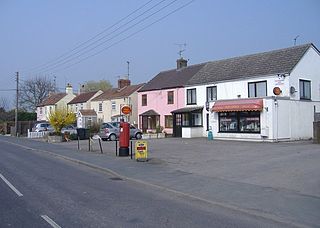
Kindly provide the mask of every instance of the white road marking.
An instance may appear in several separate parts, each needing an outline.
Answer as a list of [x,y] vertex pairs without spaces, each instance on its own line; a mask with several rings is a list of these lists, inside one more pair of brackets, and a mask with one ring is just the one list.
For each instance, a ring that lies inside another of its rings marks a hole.
[[46,215],[41,215],[42,218],[54,228],[61,228],[58,224],[54,222],[51,218]]
[[14,187],[2,174],[0,174],[0,178],[15,192],[19,197],[23,196],[23,194]]

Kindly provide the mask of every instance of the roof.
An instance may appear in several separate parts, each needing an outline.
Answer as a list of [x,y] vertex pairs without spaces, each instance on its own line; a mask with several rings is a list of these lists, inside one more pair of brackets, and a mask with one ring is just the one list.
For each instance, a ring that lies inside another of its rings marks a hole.
[[82,103],[86,102],[92,98],[98,91],[92,91],[94,92],[90,92],[82,93],[78,95],[67,104],[73,104]]
[[64,93],[54,93],[56,94],[52,94],[47,97],[44,101],[37,105],[38,107],[43,106],[54,105],[68,94]]
[[185,113],[190,112],[201,111],[203,108],[203,106],[196,106],[194,107],[188,107],[182,108],[175,110],[171,111],[171,113]]
[[304,55],[308,49],[312,46],[316,49],[310,42],[309,44],[306,44],[283,49],[243,56],[216,61],[209,62],[196,74],[187,82],[187,85],[205,84],[228,80],[232,80],[242,78],[252,77],[259,76],[272,75],[282,73],[290,73],[296,65]]
[[205,63],[201,64],[193,65],[186,67],[182,67],[184,68],[170,70],[161,72],[158,74],[140,89],[138,92],[142,92],[147,91],[165,89],[183,87],[187,81],[199,71],[205,64]]
[[90,109],[81,109],[83,110],[79,110],[79,113],[83,116],[96,116],[97,115],[95,111],[96,110]]
[[141,88],[144,84],[139,84],[137,85],[132,85],[121,88],[123,89],[114,88],[106,90],[105,92],[98,96],[91,100],[94,101],[99,101],[115,99],[120,98],[127,97],[129,96],[136,91]]
[[142,116],[157,116],[161,115],[152,109],[151,109],[139,115]]

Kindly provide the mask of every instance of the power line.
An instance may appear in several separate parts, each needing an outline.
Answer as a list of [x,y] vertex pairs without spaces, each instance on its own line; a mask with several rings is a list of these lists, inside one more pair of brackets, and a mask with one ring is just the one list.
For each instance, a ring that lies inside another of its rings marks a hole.
[[195,1],[196,0],[192,0],[190,1],[178,8],[174,10],[162,17],[146,26],[139,30],[118,41],[103,49],[99,51],[76,62],[66,67],[62,68],[59,69],[54,72],[56,72],[67,69],[86,60],[99,54],[104,51],[105,51],[114,46],[120,43],[145,30],[155,24],[161,21],[167,17],[180,10],[191,4],[191,3]]
[[[95,42],[87,46],[79,51],[71,55],[70,55],[54,64],[52,66],[46,67],[44,68],[42,72],[47,72],[52,70],[60,66],[60,65],[64,65],[94,50],[104,44],[123,34],[124,33],[140,24],[156,14],[162,11],[173,4],[174,3],[179,0],[174,0],[159,9],[151,14],[148,15],[140,20],[134,24],[124,29],[110,38],[99,43],[88,50],[81,53],[81,52],[81,50],[89,49],[88,48],[93,45],[97,42],[105,38],[118,30],[124,26],[121,26],[112,32],[101,38]],[[130,23],[152,9],[153,8],[157,6],[165,0],[162,0],[162,1],[144,12],[136,17],[132,20],[125,24],[126,25]],[[73,57],[72,56],[80,52],[80,54],[77,55]],[[67,59],[64,61],[62,60]]]
[[110,26],[106,28],[89,39],[77,45],[77,46],[70,50],[55,58],[51,60],[46,63],[40,65],[29,69],[29,71],[33,71],[39,68],[41,68],[47,65],[49,65],[53,62],[54,62],[70,53],[71,53],[79,48],[95,39],[109,30],[134,14],[146,6],[151,2],[155,0],[150,0],[144,4],[133,11],[126,16],[116,22]]

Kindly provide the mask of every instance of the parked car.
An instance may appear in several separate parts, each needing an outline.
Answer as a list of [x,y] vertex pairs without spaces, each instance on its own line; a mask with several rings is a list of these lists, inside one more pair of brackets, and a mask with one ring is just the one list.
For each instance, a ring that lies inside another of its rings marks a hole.
[[77,134],[77,127],[76,127],[72,125],[67,125],[67,126],[61,129],[61,133],[63,134],[66,133],[73,134]]
[[[142,132],[138,127],[137,129],[134,125],[130,124],[130,138],[141,139],[142,137]],[[115,127],[119,129],[120,129],[120,122],[110,122],[108,123]]]
[[119,136],[119,128],[117,128],[111,124],[109,123],[104,123],[102,124],[101,125],[100,130],[98,134],[101,138],[101,139],[105,141],[108,140],[112,141],[116,140]]
[[47,131],[51,132],[54,131],[53,127],[48,123],[37,123],[32,129],[32,131],[39,132]]

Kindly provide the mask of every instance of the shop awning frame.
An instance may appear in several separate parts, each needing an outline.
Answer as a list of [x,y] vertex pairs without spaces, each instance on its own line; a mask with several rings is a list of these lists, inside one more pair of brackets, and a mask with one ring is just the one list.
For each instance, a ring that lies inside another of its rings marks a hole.
[[234,100],[228,100],[220,101],[216,101],[211,110],[213,112],[228,112],[247,111],[262,111],[263,107],[263,99],[236,99]]

